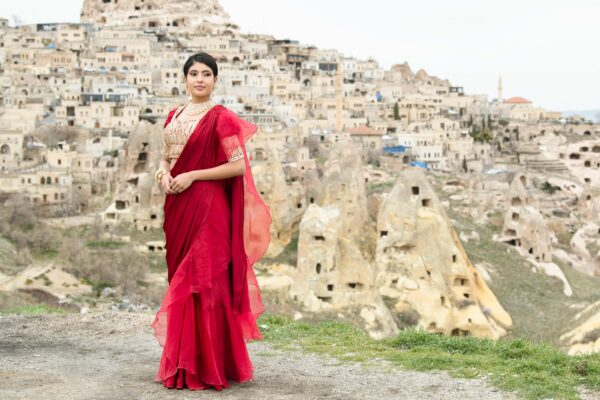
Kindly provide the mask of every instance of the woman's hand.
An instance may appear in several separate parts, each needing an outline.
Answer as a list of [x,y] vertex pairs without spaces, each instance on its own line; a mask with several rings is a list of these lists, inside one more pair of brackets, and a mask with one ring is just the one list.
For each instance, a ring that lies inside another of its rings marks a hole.
[[165,193],[166,194],[175,194],[177,193],[172,190],[171,191],[170,185],[173,179],[170,173],[164,174],[161,178],[161,187]]
[[170,189],[176,193],[180,193],[187,189],[194,181],[193,177],[188,173],[181,173],[170,181]]

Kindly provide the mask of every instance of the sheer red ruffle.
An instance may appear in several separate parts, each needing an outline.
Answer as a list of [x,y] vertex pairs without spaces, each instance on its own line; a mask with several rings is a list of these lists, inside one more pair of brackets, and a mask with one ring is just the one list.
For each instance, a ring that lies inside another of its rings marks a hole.
[[[263,338],[255,320],[264,310],[258,285],[252,266],[266,251],[270,238],[269,230],[271,219],[269,208],[262,200],[255,187],[245,147],[242,145],[246,166],[245,175],[224,180],[197,181],[180,194],[166,196],[164,211],[165,217],[163,227],[165,233],[169,287],[152,324],[155,336],[163,349],[156,380],[171,388],[203,389],[210,387],[220,390],[228,386],[228,379],[242,382],[252,379],[252,367],[245,342]],[[228,161],[232,140],[243,145],[256,131],[256,126],[240,118],[231,111],[219,105],[212,108],[200,121],[190,137],[171,171],[173,177],[187,171],[210,168]],[[175,115],[173,109],[166,120],[165,127]]]

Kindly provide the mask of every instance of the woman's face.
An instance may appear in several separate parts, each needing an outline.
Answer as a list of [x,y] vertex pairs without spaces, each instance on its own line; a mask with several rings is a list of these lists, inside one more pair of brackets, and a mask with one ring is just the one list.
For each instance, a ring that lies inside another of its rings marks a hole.
[[189,70],[187,75],[185,83],[188,93],[193,96],[191,97],[200,98],[210,97],[218,77],[215,77],[211,69],[206,65],[196,61]]

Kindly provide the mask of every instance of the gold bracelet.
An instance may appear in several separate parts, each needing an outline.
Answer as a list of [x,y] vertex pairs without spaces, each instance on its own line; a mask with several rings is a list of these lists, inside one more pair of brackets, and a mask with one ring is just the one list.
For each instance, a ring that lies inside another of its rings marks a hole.
[[160,183],[162,176],[170,172],[162,167],[158,169],[155,174],[155,180]]

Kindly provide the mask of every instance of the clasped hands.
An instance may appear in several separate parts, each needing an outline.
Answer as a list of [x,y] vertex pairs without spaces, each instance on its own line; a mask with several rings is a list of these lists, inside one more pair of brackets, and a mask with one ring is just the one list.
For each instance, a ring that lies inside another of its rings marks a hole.
[[163,190],[166,194],[178,194],[182,192],[188,188],[194,181],[190,174],[186,173],[182,173],[178,175],[174,179],[169,173],[163,175],[161,179],[161,186]]

